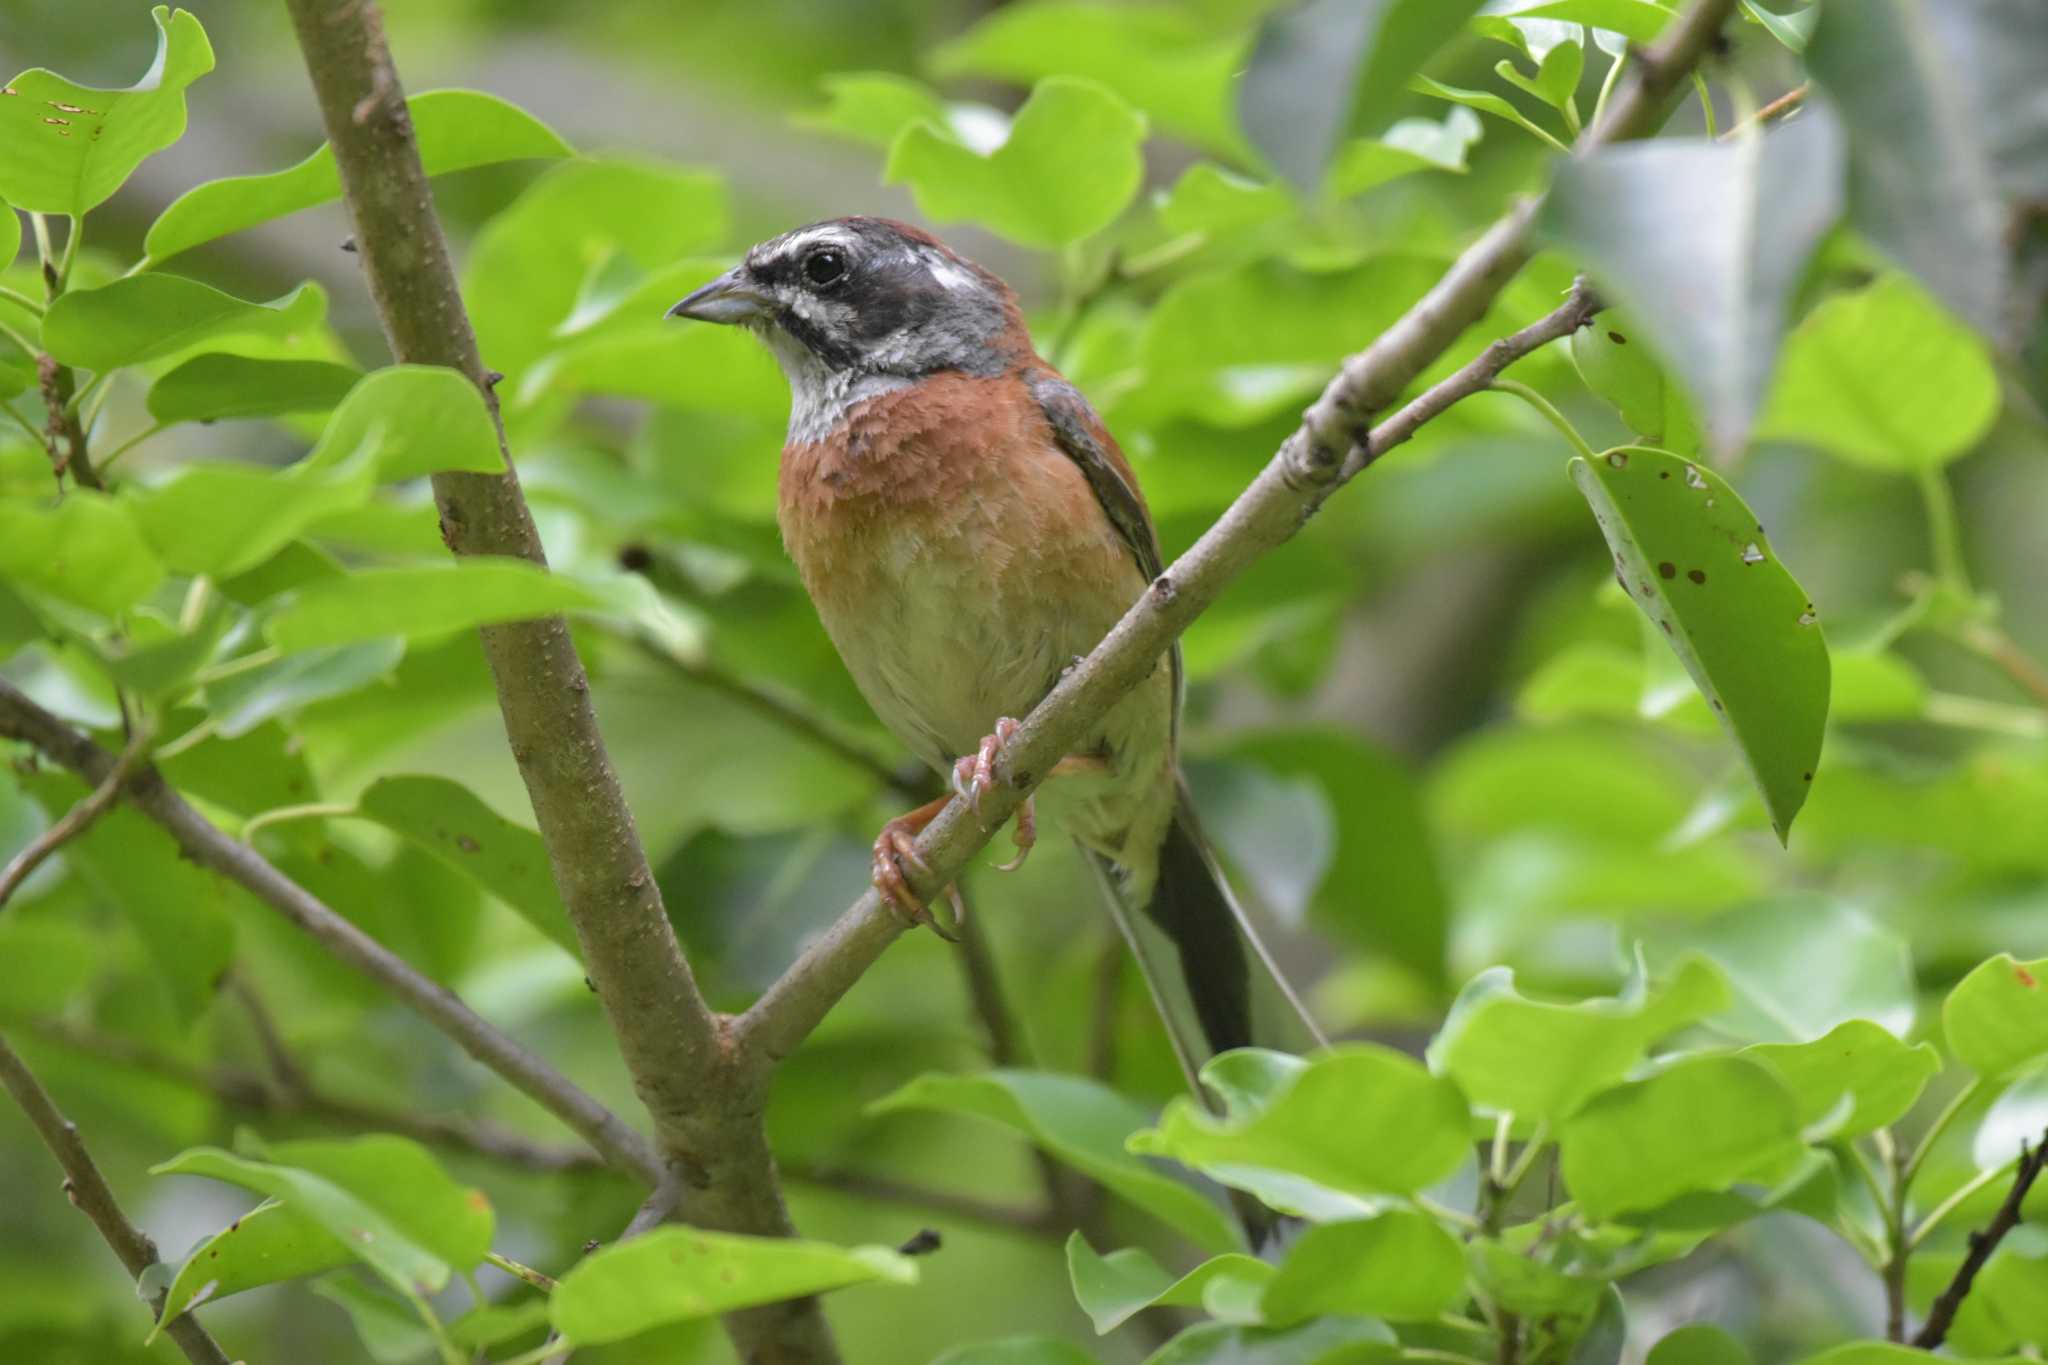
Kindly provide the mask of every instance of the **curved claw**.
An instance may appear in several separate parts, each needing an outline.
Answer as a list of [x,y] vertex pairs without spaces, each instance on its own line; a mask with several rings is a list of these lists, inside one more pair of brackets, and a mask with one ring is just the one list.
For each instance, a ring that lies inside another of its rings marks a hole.
[[1005,747],[1021,728],[1020,723],[1011,717],[999,717],[995,723],[992,733],[982,739],[974,755],[961,757],[955,764],[952,779],[953,790],[968,801],[971,810],[980,818],[982,799],[996,784],[995,767]]
[[[916,849],[915,838],[944,802],[936,802],[886,823],[874,841],[871,882],[886,905],[911,925],[925,924],[949,942],[957,942],[956,934],[921,902],[907,882],[905,866],[929,877],[931,867]],[[951,883],[945,888],[956,926],[965,911],[958,890]]]
[[1035,813],[1035,798],[1028,797],[1016,812],[1013,838],[1017,852],[1011,860],[996,865],[996,871],[1013,872],[1023,865],[1036,844]]

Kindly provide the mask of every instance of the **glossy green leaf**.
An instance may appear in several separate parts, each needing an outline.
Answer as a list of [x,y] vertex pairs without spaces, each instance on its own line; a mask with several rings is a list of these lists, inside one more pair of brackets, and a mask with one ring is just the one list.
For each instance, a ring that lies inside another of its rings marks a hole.
[[1817,4],[1780,13],[1754,0],[1742,0],[1742,8],[1746,16],[1761,25],[1781,44],[1794,53],[1803,53],[1819,16],[1821,6]]
[[558,1333],[579,1346],[620,1340],[657,1326],[878,1280],[899,1285],[914,1284],[919,1276],[914,1261],[875,1245],[847,1248],[789,1238],[746,1236],[679,1227],[663,1227],[589,1255],[562,1277],[550,1300],[550,1317]]
[[163,579],[163,566],[141,543],[140,531],[128,506],[102,493],[81,489],[70,492],[52,508],[17,499],[0,501],[0,573],[10,581],[110,617],[151,593]]
[[1075,1298],[1101,1335],[1112,1331],[1145,1309],[1158,1306],[1200,1307],[1211,1285],[1222,1280],[1238,1281],[1254,1293],[1274,1278],[1275,1267],[1242,1253],[1228,1253],[1210,1258],[1179,1279],[1162,1269],[1149,1253],[1140,1248],[1127,1248],[1099,1256],[1078,1230],[1066,1242],[1067,1267]]
[[1840,214],[1841,134],[1823,111],[1813,111],[1762,136],[1727,142],[1660,140],[1607,148],[1562,164],[1539,221],[1541,233],[1575,257],[1600,284],[1605,295],[1629,311],[1635,327],[1692,395],[1712,445],[1724,457],[1743,449],[1770,379],[1789,302],[1812,253]]
[[1323,1223],[1308,1229],[1290,1246],[1276,1276],[1266,1286],[1259,1303],[1268,1324],[1283,1325],[1327,1314],[1380,1318],[1395,1321],[1430,1321],[1459,1304],[1465,1298],[1465,1258],[1460,1243],[1430,1215],[1396,1207],[1369,1219]]
[[1184,1096],[1170,1103],[1156,1128],[1133,1135],[1129,1148],[1142,1154],[1168,1157],[1205,1170],[1229,1184],[1234,1166],[1278,1170],[1351,1195],[1410,1194],[1450,1175],[1468,1155],[1469,1117],[1464,1099],[1453,1083],[1432,1077],[1413,1059],[1374,1045],[1340,1047],[1318,1057],[1262,1111],[1245,1120],[1215,1119]]
[[1530,120],[1509,99],[1490,91],[1482,91],[1448,85],[1428,77],[1417,76],[1411,86],[1420,93],[1502,119],[1553,145],[1558,145],[1557,138]]
[[365,789],[358,801],[357,813],[414,842],[495,895],[573,956],[581,955],[539,834],[500,816],[462,785],[444,778],[425,776],[382,777]]
[[792,118],[798,126],[847,138],[886,150],[908,125],[927,120],[946,126],[948,119],[947,105],[933,90],[919,82],[883,71],[829,74],[821,81],[829,99],[824,108],[799,113]]
[[1853,463],[1895,471],[1933,468],[1967,453],[1988,431],[2000,408],[1999,384],[1987,346],[1908,278],[1892,274],[1857,292],[1835,295],[1813,310],[1788,337],[1776,382],[1757,429],[1759,436],[1810,443]]
[[24,71],[4,86],[10,98],[0,99],[0,198],[25,211],[81,215],[111,197],[143,160],[176,142],[186,127],[185,88],[214,67],[214,56],[202,25],[191,12],[158,5],[151,12],[158,31],[157,56],[138,84],[124,89],[100,89],[79,85],[41,67]]
[[450,1265],[400,1231],[387,1217],[348,1191],[319,1175],[287,1166],[243,1158],[216,1148],[196,1147],[150,1169],[152,1174],[205,1176],[240,1186],[281,1201],[292,1211],[312,1220],[401,1293],[416,1297],[438,1292],[450,1280]]
[[22,221],[20,215],[4,199],[0,197],[0,271],[10,266],[18,255],[22,241]]
[[461,1271],[475,1267],[489,1250],[495,1226],[493,1209],[481,1190],[455,1182],[432,1154],[414,1140],[389,1134],[372,1134],[354,1138],[305,1140],[270,1144],[266,1155],[271,1161],[322,1177],[382,1213],[410,1239]]
[[1141,184],[1146,120],[1116,95],[1094,82],[1055,76],[1040,82],[1014,119],[1004,142],[985,155],[925,122],[909,126],[892,147],[884,177],[889,183],[908,183],[923,215],[942,223],[968,220],[1021,244],[1045,248],[1060,247],[1090,236],[1110,224],[1128,205]]
[[1630,339],[1638,333],[1632,321],[1619,310],[1606,310],[1591,325],[1574,332],[1569,344],[1574,364],[1588,388],[1614,406],[1626,424],[1647,444],[1689,455],[1697,453],[1701,438],[1687,397],[1680,387],[1668,381],[1664,370],[1648,347]]
[[420,1312],[401,1298],[348,1274],[325,1277],[310,1286],[313,1292],[342,1308],[347,1314],[359,1340],[375,1365],[407,1365],[418,1361],[435,1348],[436,1335]]
[[1376,133],[1399,104],[1406,82],[1460,31],[1480,0],[1300,0],[1267,16],[1238,87],[1238,113],[1245,132],[1271,165],[1305,191],[1319,186],[1345,132],[1353,126]]
[[1511,61],[1496,63],[1495,72],[1503,79],[1562,112],[1573,108],[1575,96],[1584,67],[1585,53],[1582,45],[1574,42],[1563,42],[1552,45],[1541,60],[1534,75],[1525,74]]
[[445,471],[499,473],[505,468],[496,428],[482,393],[459,371],[436,366],[399,365],[378,370],[360,379],[339,404],[305,464],[318,467],[346,460],[365,448],[373,450],[377,479],[384,481],[401,481]]
[[1751,1357],[1746,1348],[1724,1328],[1712,1323],[1701,1322],[1683,1326],[1661,1338],[1649,1351],[1645,1365],[1750,1365]]
[[1517,1312],[1540,1316],[1583,1313],[1594,1304],[1607,1282],[1597,1274],[1571,1274],[1552,1265],[1539,1256],[1532,1256],[1525,1247],[1508,1245],[1499,1240],[1483,1237],[1474,1239],[1466,1245],[1466,1260],[1472,1282],[1502,1307]]
[[1625,1211],[1652,1208],[1687,1192],[1722,1190],[1742,1180],[1766,1178],[1801,1154],[1799,1114],[1790,1092],[1762,1065],[1731,1056],[1702,1056],[1679,1061],[1645,1080],[1617,1086],[1597,1096],[1558,1127],[1561,1174],[1586,1216],[1600,1220]]
[[1749,765],[1782,841],[1809,791],[1821,751],[1829,694],[1829,661],[1812,601],[1773,553],[1761,526],[1733,489],[1715,472],[1666,452],[1631,446],[1571,462],[1571,475],[1588,501],[1615,557],[1617,575],[1630,596],[1661,629]]
[[2003,952],[1974,968],[1949,994],[1943,1005],[1943,1024],[1949,1046],[1958,1061],[1988,1080],[2002,1080],[2016,1075],[2048,1055],[2048,988],[2042,984],[2048,973],[2048,958],[2022,962]]
[[336,406],[363,375],[351,367],[324,361],[259,358],[208,352],[192,358],[155,380],[149,391],[146,405],[152,418],[165,425],[180,422],[275,416],[303,412],[326,412]]
[[123,499],[148,547],[174,572],[229,578],[264,563],[321,517],[362,504],[372,491],[376,471],[367,453],[335,466],[305,462],[281,470],[251,463],[199,462],[183,465],[165,482],[124,491]]
[[1400,1351],[1389,1328],[1375,1320],[1332,1317],[1279,1329],[1208,1322],[1186,1329],[1146,1358],[1145,1365],[1356,1365],[1367,1360],[1398,1359]]
[[1149,117],[1157,127],[1209,151],[1241,158],[1245,144],[1235,128],[1231,108],[1231,78],[1243,64],[1247,41],[1240,32],[1217,31],[1190,14],[1168,8],[1099,3],[1089,0],[1050,0],[1046,3],[1000,7],[964,34],[938,46],[929,58],[933,71],[944,77],[983,76],[1029,84],[1047,76],[1081,77],[1104,86]]
[[354,1253],[315,1221],[276,1200],[267,1200],[196,1245],[179,1268],[168,1291],[158,1329],[188,1309],[256,1287],[315,1274],[354,1262]]
[[1558,1121],[1572,1113],[1591,1095],[1628,1075],[1657,1040],[1727,1006],[1728,988],[1718,972],[1699,958],[1681,959],[1671,979],[1655,990],[1637,977],[1622,996],[1564,1004],[1530,1000],[1515,990],[1513,969],[1498,966],[1479,974],[1463,989],[1429,1049],[1431,1067],[1455,1080],[1473,1103],[1524,1117]]
[[1927,1042],[1909,1046],[1883,1028],[1865,1019],[1846,1020],[1823,1037],[1802,1044],[1757,1044],[1738,1054],[1761,1064],[1774,1073],[1797,1100],[1801,1123],[1811,1127],[1836,1112],[1846,1098],[1852,1107],[1828,1135],[1847,1139],[1886,1127],[1904,1116],[1942,1066],[1938,1052]]
[[50,306],[42,327],[43,346],[61,362],[99,372],[152,360],[219,336],[248,333],[278,335],[316,326],[324,319],[326,297],[317,285],[307,284],[268,304],[251,303],[187,278],[152,272],[122,278],[99,288],[68,291]]
[[873,1114],[915,1108],[959,1113],[999,1123],[1023,1134],[1038,1146],[1178,1230],[1208,1251],[1236,1250],[1239,1240],[1235,1225],[1219,1207],[1186,1184],[1155,1171],[1126,1150],[1127,1141],[1144,1126],[1149,1115],[1137,1105],[1096,1082],[1080,1077],[1000,1069],[970,1076],[930,1073],[918,1078],[868,1107]]
[[1046,1336],[1018,1336],[989,1342],[953,1347],[932,1360],[931,1365],[1096,1365],[1095,1358],[1069,1341]]
[[304,651],[208,683],[205,698],[220,737],[231,739],[247,733],[268,720],[329,697],[343,695],[391,674],[405,653],[402,640],[382,639],[359,644]]
[[605,597],[588,586],[520,560],[476,557],[435,567],[371,569],[300,588],[288,596],[266,624],[265,634],[274,645],[287,651],[354,643],[389,636],[413,637],[440,634],[487,624],[528,619],[566,611],[599,609],[606,605]]
[[1746,906],[1645,945],[1654,966],[1666,954],[1702,953],[1719,965],[1735,995],[1733,1008],[1716,1017],[1716,1027],[1750,1041],[1804,1043],[1819,1040],[1850,1020],[1864,1019],[1901,1038],[1912,1030],[1915,1014],[1912,962],[1905,941],[1857,909],[1820,896],[1793,893]]
[[[313,155],[285,170],[268,174],[224,178],[196,186],[171,203],[151,225],[144,244],[147,260],[154,264],[200,244],[341,197],[341,185],[330,145],[324,143]],[[552,129],[516,106],[485,92],[458,89],[421,92],[406,101],[422,165],[430,176],[511,160],[566,157],[574,151]]]
[[1329,171],[1327,191],[1337,198],[1357,194],[1409,174],[1431,170],[1465,173],[1467,152],[1483,133],[1479,119],[1467,108],[1452,108],[1440,122],[1422,118],[1401,119],[1377,139],[1358,139],[1345,144],[1335,157]]
[[1977,77],[1946,45],[1933,7],[1906,0],[1859,0],[1855,5],[1824,6],[1804,58],[1814,81],[1827,95],[1847,131],[1850,217],[1861,233],[1915,274],[1952,311],[1987,335],[1997,333],[2007,292],[2004,215],[1969,87]]
[[1804,1358],[1797,1365],[1925,1365],[1933,1358],[1932,1353],[1880,1340],[1845,1342]]

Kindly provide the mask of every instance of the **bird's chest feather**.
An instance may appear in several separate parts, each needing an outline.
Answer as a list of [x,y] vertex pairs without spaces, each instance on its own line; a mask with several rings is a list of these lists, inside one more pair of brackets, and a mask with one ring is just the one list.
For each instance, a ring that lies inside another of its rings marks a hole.
[[1106,519],[1079,468],[1059,449],[1039,408],[1015,381],[944,374],[856,406],[830,437],[786,447],[779,477],[782,535],[824,623],[855,679],[885,722],[929,758],[970,748],[1000,714],[1020,714],[1037,701],[1071,657],[1092,647],[1143,586],[1135,562]]

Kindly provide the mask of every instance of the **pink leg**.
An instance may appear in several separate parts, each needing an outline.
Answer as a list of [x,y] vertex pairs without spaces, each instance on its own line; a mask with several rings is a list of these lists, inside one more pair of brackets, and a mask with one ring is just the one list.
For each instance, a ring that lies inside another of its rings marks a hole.
[[[911,924],[927,924],[947,940],[953,937],[937,922],[911,889],[904,872],[905,866],[927,875],[931,869],[915,848],[916,837],[936,816],[949,799],[943,797],[887,822],[874,841],[871,880],[885,904]],[[957,920],[965,911],[957,888],[950,884],[944,889]]]

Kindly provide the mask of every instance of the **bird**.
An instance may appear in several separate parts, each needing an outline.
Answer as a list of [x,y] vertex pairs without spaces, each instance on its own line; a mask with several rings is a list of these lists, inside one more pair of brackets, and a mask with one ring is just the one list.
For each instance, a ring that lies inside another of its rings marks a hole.
[[[764,342],[789,381],[791,408],[778,476],[778,524],[787,551],[851,679],[886,728],[978,811],[1019,722],[1163,572],[1160,543],[1133,470],[1089,401],[1037,352],[1013,290],[918,226],[880,217],[843,217],[802,226],[752,246],[737,265],[676,302],[669,317],[743,327]],[[1177,642],[1054,768],[1016,815],[1017,862],[1032,849],[1040,816],[1078,842],[1096,869],[1116,923],[1137,956],[1189,1083],[1207,1058],[1261,1041],[1262,978],[1278,983],[1285,1006],[1307,1019],[1234,897],[1203,834],[1177,761],[1184,673]],[[872,882],[886,904],[909,920],[943,929],[909,887],[905,869],[925,870],[913,841],[950,798],[944,796],[886,823],[874,843]]]

